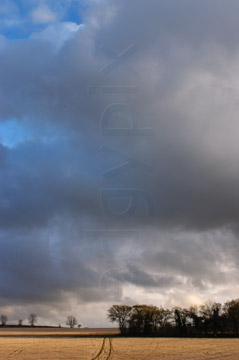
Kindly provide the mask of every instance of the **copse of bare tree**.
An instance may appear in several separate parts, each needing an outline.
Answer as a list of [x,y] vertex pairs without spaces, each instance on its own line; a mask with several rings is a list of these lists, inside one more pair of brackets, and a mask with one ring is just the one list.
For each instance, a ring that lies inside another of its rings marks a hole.
[[66,325],[67,325],[71,328],[74,328],[77,324],[77,320],[74,316],[70,315],[71,316],[67,316]]
[[35,327],[35,323],[36,325],[38,319],[36,314],[32,313],[30,313],[28,317],[29,324],[33,327],[34,325]]
[[5,315],[1,315],[0,319],[1,323],[2,326],[6,326],[8,319],[9,318]]
[[215,336],[239,336],[239,299],[227,302],[223,305],[216,302],[208,302],[200,306],[192,306],[187,309],[186,308],[176,307],[171,310],[160,308],[150,305],[136,305],[132,306],[122,305],[113,305],[108,311],[108,318],[113,322],[117,322],[122,335],[143,336]]

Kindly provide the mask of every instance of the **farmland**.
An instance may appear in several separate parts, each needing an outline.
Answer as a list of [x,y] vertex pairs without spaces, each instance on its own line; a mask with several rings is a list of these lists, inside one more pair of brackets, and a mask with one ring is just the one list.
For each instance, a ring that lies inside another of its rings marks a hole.
[[80,360],[123,360],[127,359],[138,360],[144,360],[148,359],[155,360],[165,359],[174,360],[181,359],[185,360],[200,359],[218,359],[239,360],[239,339],[193,339],[187,338],[183,339],[177,338],[126,338],[114,337],[116,329],[98,329],[94,331],[90,329],[75,330],[63,329],[50,330],[24,329],[16,331],[6,329],[0,331],[0,360],[6,360],[10,359],[29,360],[33,359],[42,360]]

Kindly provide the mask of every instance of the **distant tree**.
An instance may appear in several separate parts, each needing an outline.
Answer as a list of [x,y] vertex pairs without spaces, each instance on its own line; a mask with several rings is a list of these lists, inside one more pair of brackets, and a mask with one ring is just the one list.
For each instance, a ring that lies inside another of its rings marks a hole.
[[202,329],[202,317],[200,315],[198,306],[191,306],[188,311],[188,315],[189,319],[191,319],[193,327],[195,328],[198,334],[200,334]]
[[225,303],[223,308],[225,316],[226,316],[229,328],[229,331],[231,331],[238,335],[239,335],[239,299],[234,300],[230,301],[229,301]]
[[149,335],[156,331],[157,327],[157,317],[159,309],[155,306],[147,305],[142,304],[144,305],[137,305],[133,306],[131,314],[130,323],[130,331],[136,334]]
[[200,315],[201,315],[204,332],[205,335],[208,335],[208,333],[210,330],[210,324],[212,315],[212,311],[211,307],[212,303],[210,302],[208,302],[200,306]]
[[155,306],[148,305],[144,305],[142,309],[142,313],[144,321],[143,324],[143,333],[146,335],[148,335],[155,331],[157,327],[156,320],[157,322],[157,314],[159,309]]
[[2,326],[6,326],[8,319],[9,318],[5,315],[1,315],[0,320],[1,320],[1,324]]
[[30,313],[28,317],[28,320],[30,324],[32,327],[36,324],[38,319],[36,314],[32,313]]
[[168,310],[170,309],[165,309],[161,307],[162,308],[157,309],[154,315],[155,321],[155,332],[159,326],[159,332],[162,336],[165,332],[166,328],[169,324],[169,321],[172,317],[172,311]]
[[73,316],[67,316],[66,325],[67,325],[71,328],[74,328],[75,326],[76,324],[77,326],[77,319]]
[[215,336],[216,336],[218,332],[222,332],[222,326],[221,315],[222,305],[219,303],[214,302],[212,305],[212,309],[211,324],[212,330]]
[[124,334],[126,331],[128,322],[130,318],[130,313],[132,309],[132,307],[125,305],[113,305],[108,311],[108,320],[109,318],[111,322],[118,322],[119,328],[121,332],[121,334]]
[[208,332],[213,333],[215,336],[219,330],[220,332],[221,326],[221,315],[220,317],[222,305],[219,303],[208,302],[206,303],[200,307],[200,312],[202,319],[204,330],[205,335],[208,335]]
[[144,313],[145,313],[144,309],[145,305],[134,305],[132,308],[130,315],[129,324],[129,329],[130,333],[136,335],[143,334],[144,330]]
[[22,325],[23,320],[22,322],[21,318],[18,322],[18,326],[21,327]]
[[176,326],[176,327],[178,330],[178,335],[180,335],[181,336],[186,334],[187,330],[187,326],[188,310],[180,307],[175,307],[174,310],[174,319]]

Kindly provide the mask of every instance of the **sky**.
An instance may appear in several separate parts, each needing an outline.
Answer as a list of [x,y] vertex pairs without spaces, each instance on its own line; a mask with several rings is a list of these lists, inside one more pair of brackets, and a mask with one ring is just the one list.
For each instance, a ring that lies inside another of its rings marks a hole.
[[239,296],[238,270],[239,246],[239,129],[238,124],[239,102],[239,25],[238,20],[239,2],[235,0],[119,0],[0,0],[0,313],[7,315],[12,324],[22,318],[26,324],[29,312],[38,314],[40,324],[65,325],[66,315],[74,315],[83,326],[94,327],[111,326],[106,316],[107,310],[113,304],[151,304],[167,307],[200,304],[208,300],[223,302]]

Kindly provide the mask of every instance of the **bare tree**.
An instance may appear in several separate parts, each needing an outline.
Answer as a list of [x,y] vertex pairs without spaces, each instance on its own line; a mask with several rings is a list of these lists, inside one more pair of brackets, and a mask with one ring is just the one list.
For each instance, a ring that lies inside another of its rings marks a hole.
[[178,335],[180,335],[181,336],[186,334],[187,331],[188,315],[189,317],[188,310],[180,307],[175,307],[173,310],[173,314],[176,327],[178,331]]
[[160,329],[161,334],[163,334],[169,324],[169,320],[171,319],[173,315],[171,310],[167,309],[165,309],[161,307],[162,308],[157,309],[154,313],[154,319],[155,327],[156,331],[158,326]]
[[0,320],[1,320],[1,324],[2,326],[6,326],[7,320],[8,322],[8,317],[5,315],[1,315]]
[[109,318],[111,322],[118,322],[121,333],[123,334],[126,332],[128,321],[130,318],[130,313],[132,309],[132,307],[125,305],[113,305],[108,311],[108,318]]
[[219,303],[214,303],[209,301],[200,307],[200,311],[203,321],[205,335],[212,332],[214,333],[214,336],[220,329],[220,318],[222,305]]
[[224,304],[224,313],[228,320],[229,326],[229,331],[233,331],[236,335],[239,335],[239,299],[235,299],[227,302]]
[[31,313],[30,315],[29,313],[28,320],[29,322],[32,327],[34,326],[38,319],[37,320],[37,315],[33,313]]
[[202,330],[203,322],[203,318],[204,317],[200,316],[200,311],[198,306],[194,305],[192,307],[191,305],[188,311],[188,316],[191,321],[193,326],[196,330],[198,334],[200,334]]
[[72,316],[67,316],[66,325],[67,325],[71,328],[74,328],[75,325],[77,325],[77,320],[74,316],[70,315]]

